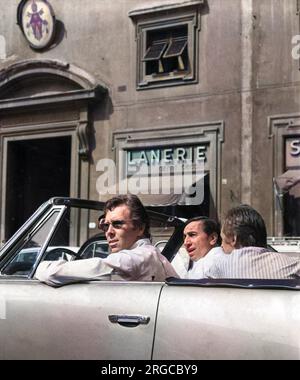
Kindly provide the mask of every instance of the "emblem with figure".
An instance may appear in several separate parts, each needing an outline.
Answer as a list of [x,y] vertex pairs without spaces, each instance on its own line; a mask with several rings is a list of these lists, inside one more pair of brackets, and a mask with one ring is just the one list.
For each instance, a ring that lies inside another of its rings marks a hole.
[[36,49],[41,49],[47,47],[51,42],[54,34],[55,20],[54,14],[51,6],[47,0],[27,0],[23,6],[22,13],[22,26],[24,34],[31,46]]

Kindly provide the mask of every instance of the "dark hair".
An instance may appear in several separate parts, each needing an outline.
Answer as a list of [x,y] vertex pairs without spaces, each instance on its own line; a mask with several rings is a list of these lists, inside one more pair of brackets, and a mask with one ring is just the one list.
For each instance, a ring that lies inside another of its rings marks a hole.
[[112,198],[107,201],[104,206],[104,218],[107,212],[107,211],[111,211],[117,207],[122,205],[126,205],[130,209],[131,219],[135,227],[142,228],[144,227],[143,237],[147,238],[151,238],[150,231],[150,223],[148,215],[145,208],[138,197],[132,194],[126,195],[120,195]]
[[205,216],[200,216],[198,217],[194,217],[190,219],[189,219],[185,222],[184,227],[193,222],[202,222],[203,226],[203,231],[209,236],[213,234],[217,234],[217,245],[221,245],[220,228],[220,224],[216,221]]
[[252,246],[262,247],[266,247],[267,243],[267,235],[265,223],[262,217],[256,210],[251,207],[247,205],[240,205],[229,210],[226,215],[224,221],[222,228],[224,234],[229,237],[235,237],[236,239],[237,246],[243,247]]

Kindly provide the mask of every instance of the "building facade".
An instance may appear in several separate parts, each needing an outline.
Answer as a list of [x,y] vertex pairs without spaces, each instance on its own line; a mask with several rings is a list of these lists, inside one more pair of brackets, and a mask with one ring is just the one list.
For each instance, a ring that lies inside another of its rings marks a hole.
[[[149,170],[131,186],[140,188],[142,201],[158,210],[185,217],[202,214],[220,218],[227,209],[240,203],[248,203],[260,211],[267,223],[269,235],[300,235],[300,174],[300,73],[299,69],[300,35],[299,0],[51,0],[0,0],[1,7],[0,42],[0,195],[1,199],[0,230],[1,241],[6,240],[42,202],[53,196],[66,196],[105,200],[106,195],[100,192],[106,186],[119,193],[123,182],[137,172],[139,165]],[[201,189],[199,196],[174,190],[176,183],[175,163],[194,175],[189,187]],[[166,186],[163,178],[170,178],[167,190],[146,196],[143,186],[150,173],[160,187]],[[88,228],[95,215],[85,217],[78,239],[83,239],[92,232]]]

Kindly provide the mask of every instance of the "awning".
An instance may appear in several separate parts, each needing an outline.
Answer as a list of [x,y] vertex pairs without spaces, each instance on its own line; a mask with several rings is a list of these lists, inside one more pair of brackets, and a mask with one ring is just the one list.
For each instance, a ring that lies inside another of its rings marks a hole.
[[293,170],[289,170],[284,173],[276,178],[275,177],[275,182],[278,188],[282,193],[290,191],[293,187],[300,183],[300,169],[296,170],[297,169]]
[[193,176],[193,181],[190,176],[187,180],[180,175],[162,176],[154,176],[135,179],[124,179],[117,184],[107,188],[100,190],[99,201],[104,202],[113,197],[120,194],[129,194],[129,193],[137,195],[145,206],[160,206],[183,205],[197,205],[202,203],[204,199],[204,179],[207,173],[202,173]]

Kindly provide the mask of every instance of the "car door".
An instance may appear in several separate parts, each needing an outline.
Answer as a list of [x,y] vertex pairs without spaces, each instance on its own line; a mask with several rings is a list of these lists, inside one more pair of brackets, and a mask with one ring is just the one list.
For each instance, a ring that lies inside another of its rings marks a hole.
[[[72,259],[82,257],[77,249],[81,239],[82,220],[91,220],[102,211],[104,205],[100,202],[67,198],[52,198],[39,208],[36,212],[2,248],[0,252],[0,359],[140,359],[151,359],[157,310],[161,289],[165,283],[146,282],[106,281],[83,282],[54,289],[33,279],[35,271],[41,261],[50,257],[55,260],[68,256]],[[150,218],[153,222],[154,231],[162,231],[164,236],[168,233],[172,234],[172,242],[166,244],[166,257],[170,257],[180,243],[179,238],[184,223],[176,218],[150,212]],[[100,253],[96,246],[93,253]]]
[[[300,323],[300,280],[286,280],[284,286],[280,284],[280,280],[262,280],[261,284],[256,280],[247,280],[248,284],[243,280],[201,280],[211,283],[207,286],[199,286],[197,281],[187,280],[184,285],[176,280],[163,288],[159,306],[153,356],[153,360],[187,360],[220,360],[253,359],[257,360],[300,359],[300,331],[298,327]],[[229,284],[241,281],[239,286],[224,286],[225,283]],[[287,288],[291,281],[291,289]],[[219,284],[223,282],[223,286]]]
[[0,351],[1,359],[127,359],[131,360],[146,359],[151,359],[157,306],[162,283],[153,283],[114,281],[97,281],[74,284],[57,288],[53,288],[33,280],[15,279],[11,277],[7,279],[1,277],[0,282]]

